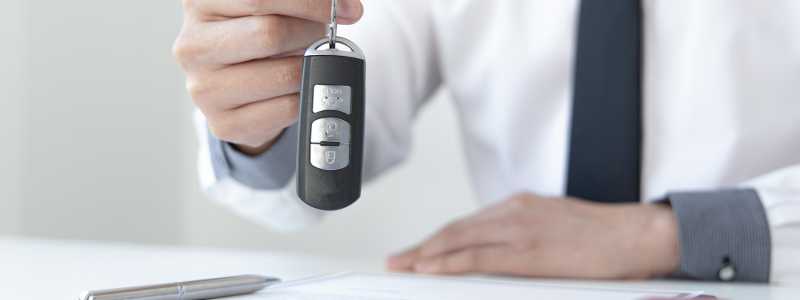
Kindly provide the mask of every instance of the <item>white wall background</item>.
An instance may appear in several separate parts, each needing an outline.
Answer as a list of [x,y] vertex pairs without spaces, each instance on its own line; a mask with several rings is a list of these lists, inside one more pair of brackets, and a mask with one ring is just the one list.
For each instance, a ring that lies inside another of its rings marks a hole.
[[183,75],[169,52],[182,23],[181,2],[176,0],[1,0],[0,9],[0,233],[51,237],[212,246],[259,248],[374,256],[382,256],[417,242],[454,218],[468,214],[477,208],[464,164],[457,115],[446,91],[440,91],[418,117],[413,129],[412,151],[408,160],[365,187],[361,200],[349,208],[330,214],[322,224],[293,235],[277,235],[239,218],[201,198],[194,173],[195,143],[190,120],[191,104],[183,88]]

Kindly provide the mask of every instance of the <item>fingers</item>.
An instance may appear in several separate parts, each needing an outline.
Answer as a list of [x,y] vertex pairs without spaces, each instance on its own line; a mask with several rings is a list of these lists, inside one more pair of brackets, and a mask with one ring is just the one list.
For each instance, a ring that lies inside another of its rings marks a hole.
[[[717,300],[718,298],[711,296],[698,296],[690,299],[703,300]],[[644,300],[664,300],[677,299],[675,298],[649,298],[645,299],[641,299]]]
[[234,19],[222,22],[199,23],[186,28],[176,41],[173,49],[174,55],[185,69],[189,71],[196,69],[217,69],[226,65],[238,63],[260,58],[264,58],[287,52],[305,48],[314,41],[326,35],[326,25],[321,23],[292,17],[269,15],[271,16],[253,16]]
[[514,217],[504,219],[502,218],[491,220],[487,220],[463,226],[448,227],[437,234],[421,245],[418,255],[420,259],[428,258],[468,248],[502,244],[514,245],[526,241],[534,240],[536,228],[528,228],[528,226],[522,224],[524,220],[519,220]]
[[[302,57],[290,56],[299,53],[315,40],[325,37],[331,13],[331,0],[184,0],[185,21],[182,30],[173,47],[173,54],[187,74],[187,88],[192,99],[207,117],[212,134],[221,139],[236,144],[257,148],[272,140],[285,128],[297,120],[302,70]],[[339,0],[338,21],[342,24],[352,24],[359,20],[364,10],[359,0]]]
[[519,273],[520,259],[520,251],[508,246],[486,246],[463,249],[459,251],[422,260],[418,262],[414,265],[414,270],[419,273],[426,274],[457,274],[473,272],[491,272],[511,274]]
[[252,147],[257,147],[274,138],[284,129],[297,121],[299,104],[299,94],[291,94],[251,103],[231,110],[223,111],[212,110],[208,112],[203,111],[207,118],[210,131],[217,138],[236,144],[246,145]]
[[409,250],[391,256],[387,261],[387,268],[394,270],[412,270],[414,265],[418,260],[419,247],[416,247]]
[[302,66],[302,57],[295,56],[276,59],[257,60],[231,66],[221,70],[188,75],[187,85],[190,97],[201,110],[218,110],[223,111],[241,107],[252,102],[275,97],[299,92],[301,84]]
[[533,209],[538,210],[540,206],[547,204],[558,203],[565,202],[560,199],[549,198],[537,196],[532,194],[523,192],[515,195],[504,201],[495,204],[487,208],[480,212],[460,221],[456,222],[466,224],[474,222],[480,222],[486,220],[501,218],[505,218],[509,215],[523,211]]
[[[226,1],[206,0],[186,0],[185,4],[187,12],[187,21],[173,48],[173,54],[185,70],[189,71],[199,68],[217,68],[227,65],[256,59],[269,57],[305,48],[314,41],[325,36],[328,30],[326,23],[330,21],[330,0],[230,0]],[[215,14],[225,14],[230,10],[241,10],[248,8],[257,13],[234,15],[238,18],[216,20],[216,22],[199,22],[192,16],[198,11]],[[356,7],[357,13],[354,20],[341,20],[343,24],[354,23],[363,11],[359,0],[341,1],[339,15],[347,14],[348,7]],[[310,18],[302,12],[317,13],[320,3],[323,3],[324,18]]]
[[419,256],[423,258],[435,256],[469,247],[481,246],[502,243],[517,243],[525,238],[529,238],[539,230],[536,225],[541,199],[533,199],[528,197],[516,196],[508,200],[463,220],[453,223],[429,239],[420,247]]
[[526,247],[521,247],[509,244],[492,245],[466,248],[461,250],[423,259],[414,264],[413,271],[424,274],[457,274],[475,272],[484,272],[505,274],[519,276],[534,276],[561,277],[568,278],[572,277],[579,278],[591,276],[577,276],[562,269],[571,262],[565,261],[563,252],[555,252],[555,248],[546,246]]
[[[428,258],[445,253],[447,249],[453,248],[446,245],[440,245],[451,239],[451,235],[457,235],[461,232],[469,230],[485,220],[493,219],[501,214],[504,209],[502,205],[495,205],[478,213],[457,221],[449,225],[428,240],[422,245],[391,256],[387,261],[387,266],[389,269],[404,270],[409,270],[413,269],[414,265],[424,258]],[[423,247],[427,248],[425,257],[421,253]]]
[[[229,0],[225,1],[213,0],[184,0],[184,10],[196,15],[200,18],[212,19],[216,17],[239,17],[255,15],[270,15],[274,14],[290,16],[326,23],[330,22],[331,10],[331,0]],[[359,0],[340,0],[338,4],[337,21],[343,24],[353,24],[363,15],[363,6]]]

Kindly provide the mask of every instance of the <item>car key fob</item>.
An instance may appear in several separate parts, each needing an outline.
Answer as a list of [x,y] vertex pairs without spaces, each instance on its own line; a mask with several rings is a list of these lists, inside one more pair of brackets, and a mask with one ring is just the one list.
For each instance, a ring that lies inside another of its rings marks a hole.
[[300,96],[297,168],[297,195],[307,204],[320,210],[337,210],[348,206],[353,203],[360,197],[362,172],[365,105],[365,62],[363,54],[356,44],[344,38],[336,37],[334,49],[330,48],[332,38],[324,38],[313,43],[305,52]]

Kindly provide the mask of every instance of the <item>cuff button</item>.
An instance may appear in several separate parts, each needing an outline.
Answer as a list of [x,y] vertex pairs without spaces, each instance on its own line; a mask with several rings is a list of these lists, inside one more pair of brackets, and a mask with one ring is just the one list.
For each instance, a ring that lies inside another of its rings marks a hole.
[[733,265],[729,263],[727,263],[722,265],[718,271],[718,276],[719,280],[724,281],[730,281],[734,280],[736,275],[736,271]]

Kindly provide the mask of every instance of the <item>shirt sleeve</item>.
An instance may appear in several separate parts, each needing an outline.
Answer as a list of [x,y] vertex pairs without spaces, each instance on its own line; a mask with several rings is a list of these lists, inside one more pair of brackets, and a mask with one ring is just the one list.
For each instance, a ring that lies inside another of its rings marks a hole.
[[[224,208],[231,210],[234,214],[277,232],[293,232],[307,227],[321,219],[323,212],[305,205],[295,192],[296,186],[293,178],[294,168],[284,185],[269,189],[260,189],[245,185],[231,176],[232,172],[237,166],[231,167],[225,155],[225,142],[215,139],[209,132],[207,122],[204,116],[199,110],[195,110],[193,118],[195,130],[199,145],[198,150],[197,164],[200,187],[204,195],[214,203]],[[278,156],[282,153],[271,149],[264,156]],[[263,172],[258,176],[273,176],[268,172]],[[250,159],[255,162],[259,161],[259,157]],[[270,159],[260,158],[268,163]]]
[[[339,34],[357,43],[366,56],[366,93],[363,180],[370,180],[407,157],[410,145],[410,124],[418,110],[441,83],[435,51],[433,32],[430,21],[429,2],[422,0],[363,1],[365,12],[362,20],[353,26],[339,26]],[[233,211],[243,217],[277,231],[287,232],[307,227],[320,219],[324,213],[307,206],[296,196],[294,175],[297,138],[296,126],[288,128],[272,148],[262,155],[250,157],[239,152],[228,144],[213,137],[207,128],[207,122],[199,109],[195,114],[195,128],[199,143],[198,164],[198,174],[204,194],[214,202]]]
[[800,284],[800,165],[792,165],[763,175],[741,184],[742,187],[752,188],[757,192],[766,214],[770,229],[771,247],[770,281],[775,282]]
[[708,280],[735,280],[742,281],[800,283],[800,165],[795,165],[763,175],[740,185],[740,189],[671,193],[666,196],[672,205],[678,226],[681,263],[672,276]]
[[215,172],[215,176],[218,180],[228,176],[249,187],[257,189],[270,190],[279,189],[285,186],[295,172],[298,141],[298,124],[296,123],[284,130],[270,149],[260,155],[252,156],[243,153],[234,148],[231,144],[218,139],[209,132],[207,134],[209,142],[210,155]]
[[699,192],[669,193],[667,197],[672,205],[678,226],[679,246],[681,263],[672,276],[709,280],[731,280],[765,282],[769,280],[770,260],[770,233],[765,213],[758,196],[752,189]]

